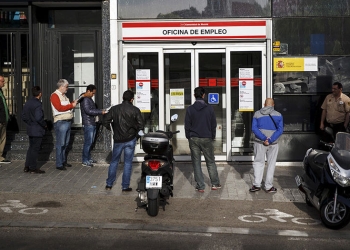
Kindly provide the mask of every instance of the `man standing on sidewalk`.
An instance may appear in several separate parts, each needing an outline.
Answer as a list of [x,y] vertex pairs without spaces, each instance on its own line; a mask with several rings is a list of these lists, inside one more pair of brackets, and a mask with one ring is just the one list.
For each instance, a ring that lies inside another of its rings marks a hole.
[[88,167],[93,167],[94,162],[91,158],[91,146],[95,137],[96,131],[96,116],[105,114],[106,111],[96,108],[96,105],[92,98],[96,93],[96,86],[92,84],[88,85],[84,94],[84,97],[80,103],[81,112],[82,120],[84,135],[84,143],[82,157],[82,165]]
[[261,182],[262,182],[265,164],[265,154],[267,159],[267,170],[265,182],[265,188],[266,192],[273,193],[277,192],[277,189],[273,186],[273,182],[275,167],[276,162],[279,148],[278,143],[278,138],[282,135],[283,131],[283,119],[282,115],[278,112],[274,110],[274,100],[271,98],[267,98],[265,101],[264,107],[254,113],[252,124],[252,130],[255,135],[254,148],[254,160],[253,164],[254,172],[254,180],[252,188],[248,189],[251,192],[261,191]]
[[[349,123],[350,105],[350,98],[342,92],[343,87],[340,82],[335,82],[332,86],[332,94],[327,95],[321,107],[322,111],[320,126],[321,131],[324,131],[325,127],[331,127],[333,130],[333,136],[335,140],[337,132],[346,132],[346,129]],[[332,141],[332,139],[327,139],[327,141]],[[323,135],[327,138],[327,134]]]
[[2,89],[3,88],[5,84],[5,80],[3,76],[1,74],[0,76],[0,164],[8,164],[12,162],[6,159],[5,159],[3,155],[6,142],[6,137],[7,123],[9,119],[9,112],[5,97],[4,96]]
[[109,111],[103,118],[103,124],[108,130],[112,125],[114,143],[113,148],[112,157],[108,172],[108,177],[106,181],[106,190],[111,190],[116,178],[117,169],[122,152],[124,151],[124,169],[122,179],[122,191],[131,191],[130,182],[132,167],[132,162],[137,139],[138,132],[144,129],[144,122],[139,108],[138,108],[133,105],[134,97],[134,93],[130,90],[128,90],[123,93],[123,102],[120,104],[112,107]]
[[46,123],[44,120],[44,114],[42,108],[42,104],[40,100],[42,94],[41,90],[39,86],[34,86],[32,89],[32,93],[33,97],[26,102],[23,108],[22,115],[22,120],[26,123],[27,127],[27,134],[29,137],[29,147],[27,151],[24,172],[42,174],[46,172],[37,168],[37,160],[43,137],[45,134],[46,127]]
[[66,95],[68,88],[69,82],[65,79],[60,79],[57,84],[57,90],[53,93],[51,95],[50,99],[53,113],[54,123],[54,127],[56,138],[56,170],[66,170],[66,167],[71,167],[71,165],[67,163],[66,158],[66,149],[69,143],[70,137],[71,126],[73,115],[73,110],[77,104],[77,100],[70,102],[68,97]]
[[212,186],[210,190],[216,190],[221,188],[216,165],[215,162],[213,141],[216,136],[216,127],[217,125],[215,113],[213,107],[209,105],[204,101],[205,91],[204,87],[197,87],[194,91],[194,95],[196,99],[195,103],[187,108],[185,119],[185,133],[188,140],[191,153],[192,164],[194,169],[194,176],[197,183],[195,190],[199,192],[203,193],[205,189],[205,185],[201,165],[201,152],[203,152]]

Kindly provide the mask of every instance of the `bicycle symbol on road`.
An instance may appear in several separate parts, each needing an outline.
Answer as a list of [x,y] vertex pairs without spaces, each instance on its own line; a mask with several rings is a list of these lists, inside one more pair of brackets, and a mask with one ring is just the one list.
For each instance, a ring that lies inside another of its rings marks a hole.
[[254,215],[243,215],[238,217],[238,219],[244,222],[256,223],[260,223],[265,222],[269,219],[266,217],[268,217],[279,222],[280,222],[284,223],[288,221],[282,218],[290,218],[293,223],[304,225],[316,225],[321,223],[320,221],[315,219],[309,218],[297,218],[290,214],[285,213],[280,211],[276,209],[263,209],[268,212],[264,213],[254,213]]
[[21,209],[17,211],[22,214],[26,214],[30,215],[37,214],[43,214],[48,212],[48,209],[42,208],[31,208],[26,205],[25,205],[18,200],[7,200],[7,203],[1,204],[0,203],[0,208],[3,212],[8,213],[13,213],[12,209]]

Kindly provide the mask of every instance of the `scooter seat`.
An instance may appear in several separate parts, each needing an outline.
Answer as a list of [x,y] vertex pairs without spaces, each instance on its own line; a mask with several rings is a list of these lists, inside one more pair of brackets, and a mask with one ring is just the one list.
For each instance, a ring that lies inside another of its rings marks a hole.
[[309,165],[312,170],[312,171],[316,176],[321,177],[322,175],[322,171],[327,160],[327,155],[328,157],[329,152],[323,151],[324,150],[313,149],[308,156],[308,161]]

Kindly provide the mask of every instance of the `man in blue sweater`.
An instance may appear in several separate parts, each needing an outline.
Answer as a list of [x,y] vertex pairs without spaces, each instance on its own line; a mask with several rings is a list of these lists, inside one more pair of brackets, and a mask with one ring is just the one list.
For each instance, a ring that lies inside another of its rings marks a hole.
[[278,153],[278,138],[282,135],[283,131],[283,119],[282,115],[278,112],[274,110],[274,100],[271,98],[267,98],[265,101],[264,107],[254,113],[252,124],[252,130],[255,135],[254,148],[254,156],[255,156],[253,164],[254,172],[254,180],[252,188],[248,189],[251,192],[261,191],[261,184],[263,176],[265,164],[265,154],[267,159],[267,170],[265,182],[265,188],[266,192],[273,193],[277,192],[277,190],[273,185],[273,181],[276,161]]
[[215,113],[213,107],[209,105],[204,101],[205,91],[204,87],[197,87],[194,91],[194,95],[196,99],[195,103],[187,108],[185,119],[185,133],[188,140],[191,153],[192,165],[193,163],[195,181],[197,182],[196,189],[198,192],[203,193],[205,189],[204,179],[201,167],[201,152],[203,152],[212,186],[210,190],[216,190],[221,188],[216,165],[215,162],[213,141],[216,136],[216,127],[217,125]]

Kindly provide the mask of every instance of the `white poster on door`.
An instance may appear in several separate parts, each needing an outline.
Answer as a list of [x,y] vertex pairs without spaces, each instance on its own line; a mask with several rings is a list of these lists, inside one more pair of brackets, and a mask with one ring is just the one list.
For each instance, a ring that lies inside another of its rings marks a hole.
[[185,105],[184,94],[184,90],[183,88],[181,89],[170,89],[170,109],[184,109]]
[[151,97],[150,92],[151,94],[150,73],[150,69],[137,69],[136,72],[136,90],[135,105],[139,108],[142,113],[151,112]]
[[254,72],[253,68],[240,68],[239,71],[239,111],[242,112],[249,112],[254,111]]

